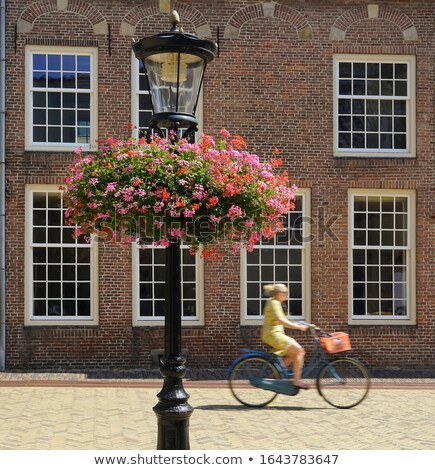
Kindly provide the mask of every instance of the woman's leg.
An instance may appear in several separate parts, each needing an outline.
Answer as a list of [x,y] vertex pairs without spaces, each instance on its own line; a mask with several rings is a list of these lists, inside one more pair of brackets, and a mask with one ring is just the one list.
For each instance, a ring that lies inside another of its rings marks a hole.
[[304,362],[305,351],[299,344],[295,344],[290,346],[287,350],[286,354],[283,359],[286,366],[293,364],[293,381],[294,385],[302,385],[301,380],[302,370]]

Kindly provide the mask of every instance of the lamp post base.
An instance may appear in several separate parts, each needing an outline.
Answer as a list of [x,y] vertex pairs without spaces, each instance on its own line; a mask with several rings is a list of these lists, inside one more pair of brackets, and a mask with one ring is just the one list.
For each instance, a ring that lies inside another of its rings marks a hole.
[[163,358],[160,370],[164,378],[163,388],[158,395],[159,402],[153,409],[157,416],[158,434],[157,450],[190,450],[189,435],[189,420],[193,410],[187,401],[190,395],[184,390],[182,379],[185,373],[184,358],[179,356],[177,357]]

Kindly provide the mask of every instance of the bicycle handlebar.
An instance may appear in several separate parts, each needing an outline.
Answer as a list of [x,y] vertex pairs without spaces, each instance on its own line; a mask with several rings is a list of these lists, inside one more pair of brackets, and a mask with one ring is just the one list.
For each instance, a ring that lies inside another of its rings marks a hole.
[[298,321],[297,323],[307,326],[308,326],[310,332],[313,337],[324,336],[330,336],[328,333],[324,332],[321,328],[314,324],[311,324],[307,322],[303,321]]

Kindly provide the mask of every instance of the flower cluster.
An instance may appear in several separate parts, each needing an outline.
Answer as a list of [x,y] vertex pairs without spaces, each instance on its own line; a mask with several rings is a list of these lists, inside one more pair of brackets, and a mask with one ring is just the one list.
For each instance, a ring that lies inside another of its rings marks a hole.
[[66,211],[65,217],[68,224],[80,226],[75,235],[96,233],[114,240],[122,236],[124,240],[167,246],[175,239],[181,239],[192,247],[195,252],[201,245],[204,253],[211,253],[218,240],[224,236],[236,248],[243,246],[250,250],[262,236],[271,237],[283,229],[281,217],[292,208],[295,188],[289,186],[287,173],[277,174],[274,168],[282,163],[278,158],[262,164],[257,155],[248,152],[244,140],[239,136],[231,136],[224,128],[218,141],[205,134],[199,144],[189,143],[185,140],[176,141],[172,138],[164,139],[155,136],[149,144],[144,139],[123,141],[112,138],[105,141],[95,154],[79,152],[75,162],[69,169],[64,184]]

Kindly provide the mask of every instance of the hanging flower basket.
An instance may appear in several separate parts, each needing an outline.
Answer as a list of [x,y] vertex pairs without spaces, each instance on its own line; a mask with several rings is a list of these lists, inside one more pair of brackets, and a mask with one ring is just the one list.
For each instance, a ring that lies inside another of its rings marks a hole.
[[262,236],[270,238],[283,229],[282,218],[293,206],[295,187],[289,187],[287,172],[278,175],[274,169],[283,163],[276,158],[263,164],[257,155],[248,152],[241,136],[231,136],[224,128],[218,141],[205,134],[199,144],[189,143],[185,140],[175,141],[172,136],[166,139],[156,137],[149,143],[143,139],[123,141],[111,138],[104,142],[96,153],[82,153],[79,148],[76,161],[68,170],[68,175],[65,179],[64,194],[66,210],[65,217],[67,224],[77,225],[76,236],[96,233],[114,241],[136,241],[141,245],[152,243],[159,246],[168,246],[174,239],[180,239],[191,246],[193,251],[202,248],[204,254],[211,254],[218,241],[224,238],[236,249],[244,247],[251,251],[254,245]]

